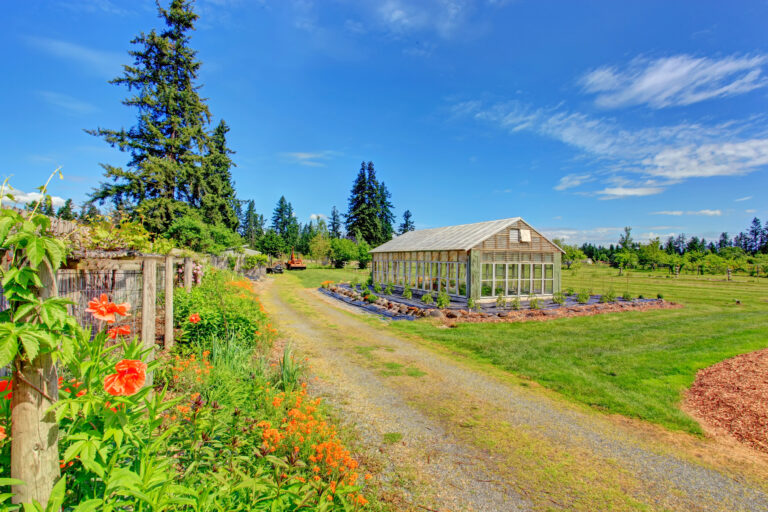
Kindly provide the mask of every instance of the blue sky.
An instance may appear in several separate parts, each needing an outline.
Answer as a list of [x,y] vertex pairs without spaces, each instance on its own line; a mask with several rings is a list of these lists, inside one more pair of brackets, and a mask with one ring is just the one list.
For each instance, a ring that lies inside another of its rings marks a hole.
[[[761,2],[677,2],[553,2],[486,0],[262,0],[197,0],[200,22],[192,40],[202,62],[201,83],[215,119],[224,118],[231,127],[230,146],[236,151],[234,175],[239,198],[255,200],[260,211],[270,214],[281,194],[291,200],[302,223],[314,215],[328,215],[333,204],[344,212],[350,186],[362,160],[373,160],[379,176],[390,188],[398,216],[409,208],[419,228],[521,216],[547,233],[571,241],[614,242],[623,226],[630,225],[639,239],[682,232],[711,238],[745,229],[752,217],[768,218],[765,190],[768,183],[768,37],[765,30],[768,4]],[[126,91],[107,83],[128,61],[129,40],[159,24],[153,2],[142,0],[27,1],[6,3],[0,25],[4,70],[0,86],[4,117],[0,130],[0,175],[13,175],[11,182],[19,191],[30,192],[60,165],[66,180],[54,182],[53,195],[81,202],[101,178],[100,162],[122,165],[126,157],[82,130],[98,127],[116,128],[133,124],[133,112],[119,104]]]

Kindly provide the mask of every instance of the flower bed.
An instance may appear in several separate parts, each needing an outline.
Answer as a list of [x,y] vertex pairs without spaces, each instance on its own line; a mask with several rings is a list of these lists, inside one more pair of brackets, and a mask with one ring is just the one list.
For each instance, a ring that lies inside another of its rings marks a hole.
[[[71,352],[61,356],[64,366],[54,410],[59,428],[60,474],[48,505],[48,509],[97,510],[359,510],[368,504],[361,490],[367,478],[361,477],[357,462],[343,446],[333,425],[326,419],[319,399],[311,399],[300,376],[299,366],[289,352],[274,370],[262,361],[275,332],[250,283],[228,272],[208,270],[200,286],[191,292],[177,291],[179,339],[176,352],[152,357],[119,321],[130,314],[129,304],[115,305],[105,295],[89,303],[90,312],[101,321],[101,329],[92,341],[88,332],[76,331]],[[9,485],[11,402],[12,390],[9,381],[0,381],[0,477],[5,485]],[[0,496],[0,503],[11,495]]]
[[431,317],[440,319],[451,325],[459,322],[484,323],[539,321],[557,318],[580,316],[589,316],[597,314],[635,310],[642,311],[653,309],[668,309],[681,307],[680,305],[659,299],[639,299],[627,300],[619,298],[604,302],[600,296],[590,296],[585,304],[578,303],[575,296],[564,297],[562,305],[550,300],[542,300],[542,304],[537,305],[537,309],[500,307],[493,304],[485,304],[473,310],[467,309],[467,305],[454,300],[449,307],[442,308],[395,295],[378,294],[374,296],[347,285],[324,283],[320,291],[335,298],[370,311],[396,320],[403,319],[413,319],[421,317]]

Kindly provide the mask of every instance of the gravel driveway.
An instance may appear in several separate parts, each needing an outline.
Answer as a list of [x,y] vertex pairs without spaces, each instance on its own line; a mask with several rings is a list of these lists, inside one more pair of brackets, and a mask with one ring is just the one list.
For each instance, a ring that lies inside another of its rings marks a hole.
[[570,510],[768,510],[768,495],[758,487],[674,453],[674,447],[653,445],[635,430],[513,382],[508,382],[452,354],[444,354],[391,333],[383,321],[369,321],[316,291],[298,288],[288,275],[265,285],[262,300],[285,336],[308,358],[318,379],[315,392],[325,396],[358,435],[363,457],[381,462],[380,481],[396,508],[408,510],[453,510],[498,511],[563,509]]

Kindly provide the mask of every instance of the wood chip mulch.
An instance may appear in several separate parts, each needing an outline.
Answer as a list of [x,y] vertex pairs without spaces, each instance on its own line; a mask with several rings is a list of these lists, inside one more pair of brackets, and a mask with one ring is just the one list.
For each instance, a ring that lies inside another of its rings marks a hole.
[[705,424],[719,430],[724,430],[739,441],[764,453],[768,453],[768,348],[726,360],[698,372],[694,383],[686,396],[686,407]]

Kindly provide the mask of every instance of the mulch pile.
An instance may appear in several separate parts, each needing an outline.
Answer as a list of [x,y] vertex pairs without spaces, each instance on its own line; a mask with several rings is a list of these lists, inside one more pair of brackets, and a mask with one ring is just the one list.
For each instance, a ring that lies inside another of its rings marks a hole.
[[726,360],[698,372],[694,383],[687,395],[686,405],[704,423],[726,431],[739,441],[764,453],[768,453],[768,348]]

